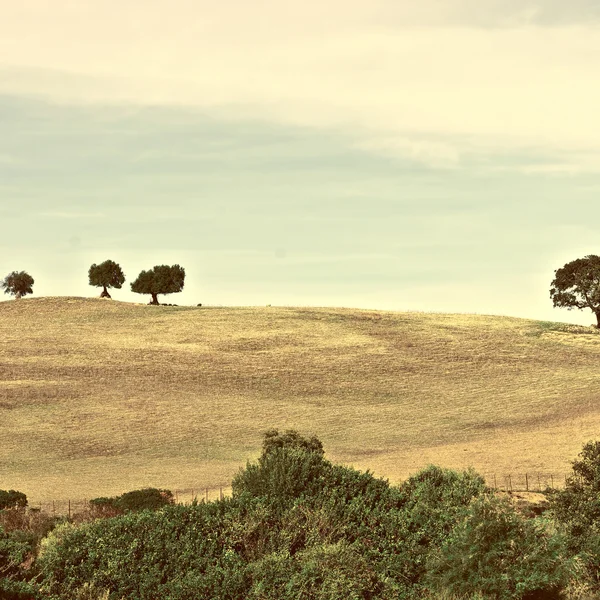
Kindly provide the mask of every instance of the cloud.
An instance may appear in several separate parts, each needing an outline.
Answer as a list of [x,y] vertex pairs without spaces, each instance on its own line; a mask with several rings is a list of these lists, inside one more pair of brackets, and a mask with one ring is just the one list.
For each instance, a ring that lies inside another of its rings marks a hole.
[[404,162],[413,162],[435,168],[456,168],[460,163],[460,152],[456,145],[446,142],[410,137],[386,137],[382,136],[357,142],[353,147],[397,159]]
[[[117,3],[65,3],[60,0],[50,10],[33,1],[11,4],[0,25],[0,93],[37,95],[68,104],[119,104],[130,107],[168,105],[199,109],[220,118],[296,126],[352,134],[369,151],[410,157],[425,164],[450,166],[473,148],[522,149],[534,146],[572,153],[570,169],[597,169],[600,145],[595,132],[600,129],[600,85],[596,76],[600,46],[595,4],[579,3],[538,2],[536,12],[528,4],[483,2],[435,0],[418,3],[379,2],[369,3],[330,3],[265,2],[257,9],[254,3],[229,2],[222,5],[182,2],[175,11],[159,0],[144,4],[143,11],[135,1],[126,4],[120,19],[114,20]],[[483,19],[497,24],[523,21],[525,13],[530,23],[563,23],[562,27],[522,26],[475,27]]]
[[448,12],[448,21],[464,24],[487,27],[517,27],[527,25],[550,26],[566,26],[576,24],[587,24],[600,21],[600,4],[595,0],[571,0],[567,2],[560,0],[452,0],[445,2]]

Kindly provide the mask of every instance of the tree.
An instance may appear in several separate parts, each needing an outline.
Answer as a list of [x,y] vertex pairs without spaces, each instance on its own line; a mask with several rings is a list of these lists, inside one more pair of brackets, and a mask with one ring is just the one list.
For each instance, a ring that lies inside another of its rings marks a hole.
[[15,296],[16,300],[27,294],[33,293],[32,288],[34,280],[29,274],[24,271],[19,272],[15,271],[6,276],[4,280],[0,284],[0,286],[4,288],[5,292]]
[[315,435],[308,438],[304,437],[295,430],[288,430],[281,435],[277,429],[271,429],[264,434],[263,447],[263,455],[278,448],[298,448],[316,453],[324,456],[324,451],[322,443]]
[[11,508],[22,508],[26,507],[28,503],[26,495],[23,493],[12,489],[10,490],[0,490],[0,510]]
[[596,315],[598,328],[600,329],[600,256],[594,255],[589,255],[583,258],[577,259],[566,264],[561,268],[555,271],[555,279],[551,282],[550,296],[555,307],[566,307],[569,311],[573,308],[581,309],[588,308]]
[[150,294],[152,297],[150,304],[159,305],[157,294],[164,294],[177,293],[183,291],[185,276],[185,271],[181,266],[177,265],[170,266],[164,265],[159,265],[148,271],[142,271],[131,285],[131,290],[136,293],[145,294]]
[[112,298],[106,289],[109,287],[120,289],[125,280],[125,277],[121,268],[118,264],[111,260],[107,260],[98,265],[92,264],[88,273],[90,286],[103,287],[103,291],[100,295],[101,298]]

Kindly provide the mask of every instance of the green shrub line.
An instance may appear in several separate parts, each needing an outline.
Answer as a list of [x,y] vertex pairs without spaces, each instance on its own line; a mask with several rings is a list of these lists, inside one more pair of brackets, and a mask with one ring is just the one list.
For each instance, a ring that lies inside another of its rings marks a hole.
[[473,598],[501,600],[578,599],[600,597],[600,441],[587,444],[573,465],[574,475],[563,490],[549,490],[548,509],[541,514],[519,510],[508,495],[499,495],[473,470],[456,471],[431,465],[395,487],[371,474],[328,462],[318,438],[305,438],[296,432],[267,431],[260,458],[240,469],[232,483],[232,498],[175,505],[171,491],[148,488],[90,501],[90,517],[82,523],[24,510],[24,505],[12,505],[0,511],[0,598],[28,599],[135,600],[249,599],[254,600],[454,599]]

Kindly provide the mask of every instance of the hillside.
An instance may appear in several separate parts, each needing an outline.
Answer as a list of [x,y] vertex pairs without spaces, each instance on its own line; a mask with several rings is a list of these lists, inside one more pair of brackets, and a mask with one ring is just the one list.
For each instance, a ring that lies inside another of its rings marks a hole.
[[430,462],[452,467],[473,466],[482,473],[565,472],[585,441],[597,437],[600,427],[597,383],[600,360],[600,334],[591,328],[504,317],[389,312],[322,308],[226,308],[146,306],[107,300],[62,297],[0,302],[0,489],[16,488],[37,499],[108,495],[148,485],[171,488],[227,486],[239,467],[258,454],[264,430],[292,428],[319,436],[329,459],[373,471],[396,482]]

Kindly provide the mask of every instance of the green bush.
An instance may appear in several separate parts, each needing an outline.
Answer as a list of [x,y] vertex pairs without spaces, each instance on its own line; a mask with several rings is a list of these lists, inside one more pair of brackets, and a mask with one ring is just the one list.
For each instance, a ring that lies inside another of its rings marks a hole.
[[28,503],[26,495],[24,493],[13,490],[0,490],[0,510],[11,508],[22,508],[26,507]]
[[[530,593],[553,593],[562,586],[561,571],[554,559],[562,554],[558,537],[543,529],[540,521],[528,521],[489,498],[483,479],[472,471],[457,472],[430,466],[397,487],[371,475],[325,461],[320,443],[290,431],[283,434],[268,431],[260,458],[239,471],[233,482],[233,499],[178,507],[168,503],[159,511],[137,510],[142,504],[132,501],[123,515],[80,525],[61,524],[43,542],[38,564],[43,592],[56,598],[78,598],[82,594],[110,590],[109,600],[270,599],[418,599],[428,588],[439,590],[481,566],[481,573],[464,588],[451,588],[454,593],[506,594],[497,598],[525,597]],[[492,579],[508,560],[520,561],[521,565],[504,571],[508,592]],[[119,499],[96,499],[99,505],[115,503]]]
[[497,600],[538,599],[550,600],[559,597],[567,584],[569,576],[569,562],[565,557],[565,546],[561,537],[549,531],[547,523],[539,519],[528,519],[519,514],[509,500],[498,498],[492,495],[484,495],[473,500],[465,519],[446,536],[437,552],[433,553],[429,561],[429,568],[425,579],[431,591],[452,594],[458,597],[469,597],[478,596]]
[[147,511],[133,512],[111,519],[98,520],[75,527],[69,524],[58,526],[43,542],[38,562],[44,592],[68,598],[85,583],[100,589],[112,590],[111,599],[152,600],[156,598],[171,598],[180,600],[190,598],[239,598],[244,581],[243,577],[245,562],[232,546],[237,540],[241,518],[231,500],[219,502],[187,506],[173,505],[156,512]]
[[132,511],[151,510],[157,510],[163,507],[174,503],[173,493],[169,490],[152,488],[143,488],[145,489],[131,491],[116,497],[101,497],[93,499],[89,501],[93,516],[110,517]]
[[319,545],[292,556],[286,553],[274,553],[253,564],[250,569],[253,581],[252,586],[247,596],[248,600],[293,600],[304,598],[315,600],[363,600],[383,598],[386,593],[386,585],[380,576],[357,549],[343,542],[331,545]]
[[33,600],[39,598],[38,592],[36,586],[33,584],[28,582],[15,580],[4,577],[0,577],[0,597],[3,600]]
[[233,497],[238,497],[243,494],[247,494],[253,497],[262,497],[283,509],[290,506],[297,499],[303,496],[318,494],[322,476],[331,466],[320,454],[300,448],[277,447],[263,453],[256,463],[248,463],[245,469],[239,471],[232,482]]
[[324,451],[322,443],[317,437],[313,436],[309,438],[304,437],[295,430],[287,430],[281,435],[277,429],[271,429],[264,434],[263,447],[263,455],[269,453],[270,451],[282,448],[293,448],[302,449],[307,451],[316,453],[322,456],[324,455]]
[[15,575],[20,572],[20,565],[24,562],[32,549],[31,542],[25,539],[21,539],[13,534],[7,533],[0,527],[0,574],[7,577]]
[[576,558],[582,570],[581,577],[596,592],[600,592],[600,442],[593,441],[584,445],[578,457],[572,464],[574,474],[567,479],[566,486],[564,490],[551,490],[549,495],[550,513],[566,530],[569,553]]

